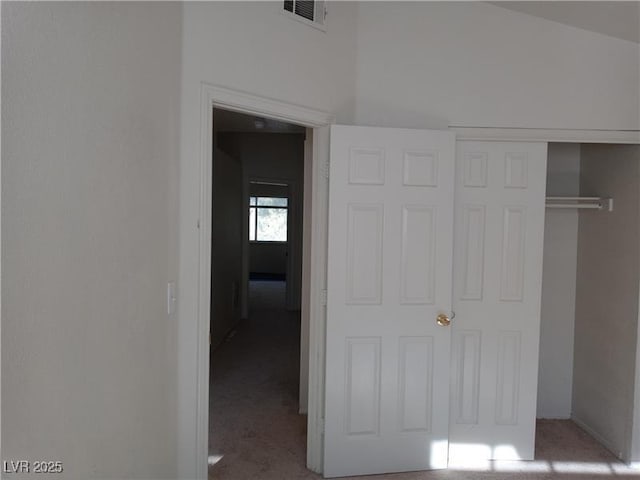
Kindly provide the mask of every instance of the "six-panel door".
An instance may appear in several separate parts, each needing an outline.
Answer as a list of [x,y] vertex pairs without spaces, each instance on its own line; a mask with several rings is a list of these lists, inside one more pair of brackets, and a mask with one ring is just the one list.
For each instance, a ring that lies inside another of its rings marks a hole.
[[450,132],[339,126],[331,129],[328,277],[324,475],[328,477],[445,468],[448,457],[450,328],[436,325],[437,314],[451,315],[454,183],[454,135]]

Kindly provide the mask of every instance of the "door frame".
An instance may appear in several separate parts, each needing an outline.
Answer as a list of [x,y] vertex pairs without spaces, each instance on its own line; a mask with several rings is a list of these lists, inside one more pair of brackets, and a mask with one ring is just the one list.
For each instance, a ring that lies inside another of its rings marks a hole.
[[[208,474],[209,374],[209,349],[211,266],[213,118],[213,108],[219,108],[247,114],[267,117],[312,128],[314,133],[312,164],[314,173],[311,227],[314,231],[326,230],[326,209],[324,205],[328,200],[326,175],[319,174],[325,170],[327,146],[322,145],[320,130],[334,122],[335,117],[331,113],[202,82],[200,96],[200,142],[199,169],[200,173],[198,231],[199,246],[197,254],[198,273],[196,330],[197,334],[196,355],[197,369],[196,373],[195,436],[195,466],[196,478],[205,480]],[[321,468],[322,442],[321,414],[324,358],[323,352],[313,347],[325,344],[322,338],[317,337],[324,330],[324,316],[317,313],[322,311],[322,290],[312,288],[326,281],[326,265],[322,260],[327,256],[321,242],[312,242],[310,267],[311,279],[310,301],[312,306],[310,316],[309,389],[307,448],[307,467],[316,472]]]

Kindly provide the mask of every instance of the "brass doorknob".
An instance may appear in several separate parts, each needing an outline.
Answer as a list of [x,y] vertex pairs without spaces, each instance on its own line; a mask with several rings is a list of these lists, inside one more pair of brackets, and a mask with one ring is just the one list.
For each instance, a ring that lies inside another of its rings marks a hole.
[[440,326],[446,327],[450,325],[451,321],[451,319],[445,314],[441,313],[440,315],[439,313],[436,319],[436,323]]

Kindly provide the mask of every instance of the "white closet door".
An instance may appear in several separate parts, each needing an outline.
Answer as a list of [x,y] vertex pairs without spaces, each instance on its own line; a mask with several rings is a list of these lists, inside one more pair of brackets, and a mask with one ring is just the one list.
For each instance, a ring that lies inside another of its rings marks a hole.
[[453,322],[451,393],[450,461],[452,465],[468,463],[471,459],[533,459],[534,450],[544,221],[547,149],[547,143],[491,142],[458,141],[456,145],[456,207],[454,269],[454,308],[456,316]]
[[450,313],[452,286],[454,135],[450,132],[335,126],[331,130],[328,277],[324,475],[330,477],[441,468],[447,467],[448,442],[449,371],[451,328],[436,325],[436,316]]

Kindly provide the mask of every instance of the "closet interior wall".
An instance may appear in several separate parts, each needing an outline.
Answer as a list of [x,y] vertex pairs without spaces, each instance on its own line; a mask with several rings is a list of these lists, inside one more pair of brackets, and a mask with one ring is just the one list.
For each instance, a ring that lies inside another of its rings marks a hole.
[[616,455],[626,461],[640,462],[640,359],[637,355],[640,278],[640,145],[565,144],[551,143],[549,147],[547,182],[547,196],[610,197],[614,199],[614,210],[546,209],[537,416],[541,418],[571,418]]
[[579,214],[573,380],[572,418],[621,459],[632,461],[631,450],[634,420],[636,363],[638,324],[638,300],[640,281],[640,147],[636,145],[585,145],[581,145],[580,192],[582,196],[601,196],[614,198],[614,211],[583,211]]
[[[567,419],[571,416],[575,306],[578,229],[578,209],[547,209],[545,216],[540,345],[537,408],[537,418]],[[580,192],[580,144],[558,143],[550,143],[548,147],[547,180],[547,196],[578,196]]]

